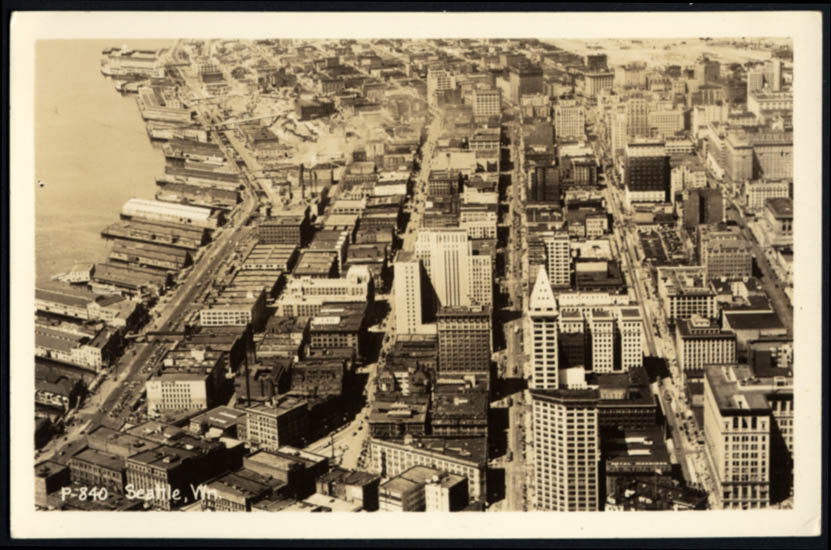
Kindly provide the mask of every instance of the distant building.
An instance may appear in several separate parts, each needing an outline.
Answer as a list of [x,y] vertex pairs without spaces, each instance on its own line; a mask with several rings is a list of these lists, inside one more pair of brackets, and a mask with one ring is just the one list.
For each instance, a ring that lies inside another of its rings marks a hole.
[[698,242],[699,256],[701,263],[707,270],[708,279],[742,280],[752,276],[752,253],[750,245],[740,232],[736,229],[724,229],[701,224],[698,228]]
[[657,267],[657,282],[658,292],[666,317],[671,320],[688,319],[693,316],[697,315],[707,319],[717,319],[719,314],[715,289],[707,277],[705,268],[700,266],[681,266],[677,267]]
[[670,188],[670,174],[669,157],[665,154],[664,142],[638,142],[627,144],[626,149],[624,183],[626,190],[627,203],[641,202],[667,202]]
[[585,116],[583,107],[574,100],[562,100],[554,106],[553,117],[556,138],[559,140],[576,139],[582,139],[585,135]]
[[474,117],[484,117],[499,116],[501,113],[501,94],[500,89],[477,89],[472,92],[472,104]]
[[724,222],[724,212],[722,190],[715,188],[696,188],[688,191],[684,201],[684,226],[688,231],[692,232],[701,224],[718,224]]
[[791,183],[787,180],[770,180],[763,179],[759,180],[746,180],[743,187],[743,198],[748,209],[757,212],[762,211],[768,198],[787,198],[790,194],[790,187]]

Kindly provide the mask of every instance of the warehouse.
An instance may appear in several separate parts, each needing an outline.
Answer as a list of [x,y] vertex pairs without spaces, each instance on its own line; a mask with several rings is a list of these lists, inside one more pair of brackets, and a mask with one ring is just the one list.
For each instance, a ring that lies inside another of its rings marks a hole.
[[218,218],[211,215],[211,209],[150,200],[132,198],[125,203],[122,209],[122,217],[129,219],[137,218],[154,221],[169,222],[208,228],[216,228],[218,224]]
[[121,240],[116,240],[109,256],[110,260],[155,268],[177,271],[191,264],[191,254],[186,250],[148,243],[137,243]]
[[122,220],[111,225],[102,231],[102,237],[109,239],[122,239],[149,243],[190,250],[196,250],[209,241],[207,229],[175,223],[155,222],[137,219],[131,220]]

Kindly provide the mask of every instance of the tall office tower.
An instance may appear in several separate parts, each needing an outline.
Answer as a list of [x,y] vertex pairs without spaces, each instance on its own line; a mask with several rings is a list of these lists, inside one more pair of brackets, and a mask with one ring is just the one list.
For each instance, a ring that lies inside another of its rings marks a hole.
[[610,90],[614,88],[615,73],[610,71],[602,71],[600,72],[588,72],[585,74],[584,87],[584,93],[586,97],[592,98],[596,97],[606,90]]
[[501,91],[495,88],[493,89],[477,89],[472,92],[472,103],[473,115],[476,117],[487,117],[500,115],[501,111]]
[[715,475],[716,487],[715,495],[723,508],[743,509],[766,508],[770,503],[770,454],[771,412],[769,403],[762,392],[756,391],[747,381],[753,379],[752,371],[745,365],[711,365],[706,368],[704,379],[704,433],[716,471]]
[[543,239],[546,249],[546,260],[547,274],[552,286],[559,287],[570,287],[570,273],[571,261],[569,239],[568,233],[555,233]]
[[572,139],[582,139],[585,135],[585,117],[583,107],[574,100],[561,100],[554,108],[554,120],[555,136],[557,140]]
[[394,275],[393,288],[395,327],[396,334],[415,334],[421,331],[423,316],[422,275],[420,263],[413,253],[401,250],[394,261]]
[[416,255],[424,265],[437,298],[440,305],[448,307],[470,305],[470,263],[468,259],[470,249],[466,230],[462,228],[450,228],[446,229],[419,232],[416,242]]
[[599,467],[600,453],[598,439],[598,391],[593,389],[575,389],[571,390],[531,390],[533,409],[533,421],[535,462],[534,466],[535,492],[535,509],[543,511],[599,511]]
[[724,221],[724,215],[722,190],[715,188],[696,188],[688,191],[687,196],[684,202],[684,226],[688,231],[693,231],[701,224],[717,224]]
[[628,118],[623,105],[618,105],[609,114],[610,139],[612,152],[624,151],[628,142],[628,129],[627,122]]
[[666,153],[664,143],[660,141],[639,141],[627,144],[626,149],[624,183],[627,200],[630,204],[636,202],[667,202],[670,187],[671,173],[669,162],[669,157]]
[[589,317],[591,352],[591,367],[586,369],[596,373],[609,373],[620,369],[615,369],[616,320],[607,308],[595,308],[590,311]]
[[438,105],[438,93],[447,90],[453,90],[455,86],[453,75],[445,69],[440,67],[429,67],[427,75],[427,86],[428,104],[433,106]]
[[780,91],[782,83],[782,61],[779,59],[771,59],[766,64],[766,76],[770,89],[775,92]]
[[763,89],[765,82],[765,72],[763,68],[758,68],[747,71],[747,92],[748,96],[754,91]]
[[540,389],[558,389],[558,375],[559,362],[558,347],[557,306],[546,271],[540,266],[537,276],[528,304],[526,315],[530,333],[528,340],[531,344],[531,388]]
[[[467,260],[469,264],[468,271],[470,278],[469,290],[471,304],[489,305],[493,305],[493,279],[494,275],[491,256],[486,254],[480,255],[475,255],[468,253]],[[471,242],[468,246],[472,246]]]
[[717,61],[705,58],[697,64],[694,69],[694,78],[701,84],[716,82],[720,79],[720,63]]
[[489,373],[491,354],[491,336],[492,314],[490,306],[473,305],[468,307],[463,306],[445,307],[440,308],[437,315],[438,353],[439,373],[455,372],[476,373]]
[[649,115],[650,109],[649,101],[644,97],[640,95],[636,95],[629,98],[626,103],[627,127],[629,137],[650,137]]
[[634,367],[639,367],[643,365],[643,326],[641,314],[639,309],[635,307],[623,307],[618,310],[618,326],[620,337],[620,367],[625,373]]

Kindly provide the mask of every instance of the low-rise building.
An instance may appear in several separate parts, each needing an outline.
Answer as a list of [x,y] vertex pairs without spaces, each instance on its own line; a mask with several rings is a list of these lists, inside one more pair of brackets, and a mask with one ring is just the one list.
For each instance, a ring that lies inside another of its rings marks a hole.
[[422,465],[432,467],[444,472],[455,473],[468,479],[470,496],[472,500],[486,497],[487,442],[485,438],[463,438],[459,439],[429,438],[424,437],[393,441],[374,438],[370,439],[370,462],[369,471],[390,478],[400,474],[415,465]]
[[272,405],[258,404],[246,408],[245,439],[249,444],[268,450],[275,450],[283,446],[302,446],[308,437],[310,428],[308,406],[306,400],[285,396],[274,400]]

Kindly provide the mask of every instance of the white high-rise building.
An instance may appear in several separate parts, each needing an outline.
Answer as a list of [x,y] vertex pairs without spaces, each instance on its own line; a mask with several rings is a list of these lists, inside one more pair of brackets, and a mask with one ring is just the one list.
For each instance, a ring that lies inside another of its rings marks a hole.
[[557,306],[546,271],[540,267],[528,304],[527,317],[529,329],[529,336],[528,340],[531,344],[531,389],[558,389],[558,370],[559,366]]
[[402,251],[398,255],[394,263],[393,298],[396,334],[416,334],[421,332],[422,318],[422,296],[420,263],[413,253]]
[[635,307],[623,307],[618,310],[618,324],[621,344],[620,363],[623,371],[628,371],[634,367],[639,367],[643,365],[643,326],[641,314],[639,309]]
[[470,305],[470,287],[469,264],[468,260],[469,248],[467,233],[465,229],[443,229],[432,231],[423,231],[419,232],[416,243],[416,255],[422,260],[440,304],[445,307]]
[[554,120],[555,135],[558,140],[563,139],[582,139],[585,134],[585,116],[583,107],[574,100],[563,100],[554,107]]
[[544,241],[546,248],[546,258],[547,274],[552,285],[556,287],[566,287],[570,286],[570,271],[571,263],[569,237],[567,233],[555,233],[550,236],[546,237]]
[[612,110],[609,115],[610,123],[610,139],[612,152],[621,151],[625,150],[628,140],[628,131],[627,116],[624,107],[620,106]]
[[423,230],[418,233],[415,248],[416,255],[424,266],[440,305],[445,307],[460,306],[469,306],[473,304],[492,305],[493,299],[493,268],[490,256],[484,255],[474,255],[465,229],[448,228],[450,229]]
[[596,373],[612,373],[615,369],[615,320],[608,309],[598,309],[591,310],[589,321],[590,325],[591,353],[591,370]]
[[470,301],[475,304],[486,305],[493,305],[493,267],[490,255],[476,255],[468,254],[470,281]]
[[549,391],[531,390],[533,409],[534,450],[535,509],[542,511],[599,511],[599,474],[598,397],[596,389],[581,390],[553,390]]

